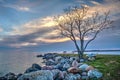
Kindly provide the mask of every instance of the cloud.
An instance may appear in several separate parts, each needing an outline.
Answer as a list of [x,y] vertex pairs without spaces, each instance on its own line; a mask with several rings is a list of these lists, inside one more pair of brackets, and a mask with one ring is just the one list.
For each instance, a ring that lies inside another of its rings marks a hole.
[[[19,26],[15,26],[14,25],[13,30],[10,34],[14,36],[15,35],[20,35],[24,38],[26,37],[27,39],[25,40],[33,41],[33,43],[34,43],[38,42],[36,43],[42,42],[49,43],[60,42],[64,42],[70,40],[67,38],[57,38],[59,37],[58,32],[55,28],[56,28],[56,25],[53,19],[55,19],[51,16],[47,16],[49,17],[40,18],[33,20]],[[107,3],[107,2],[103,4],[93,1],[89,1],[93,4],[95,5],[93,6],[88,6],[90,7],[89,12],[92,13],[96,11],[96,10],[100,12],[101,13],[102,13],[109,10],[112,12],[112,15],[118,14],[120,11],[118,9],[118,5],[119,7],[118,3],[114,3],[113,5],[113,2],[111,2]],[[119,12],[114,12],[117,10]],[[88,38],[85,39],[88,40]],[[28,46],[30,45],[25,45]]]
[[[105,11],[110,11],[110,13],[112,17],[112,18],[117,19],[120,17],[120,15],[117,15],[117,17],[114,15],[119,14],[120,14],[120,9],[119,11],[120,4],[120,0],[104,0],[101,2],[96,1],[98,0],[85,0],[87,1],[81,0],[76,0],[80,2],[80,5],[87,5],[89,8],[89,13],[92,13],[96,11],[100,13],[107,12]],[[118,16],[119,16],[119,17],[118,18]]]
[[[20,48],[21,46],[21,48],[33,46],[37,46],[44,45],[46,43],[55,43],[68,41],[71,39],[65,38],[60,38],[58,34],[58,31],[56,29],[56,25],[53,19],[55,19],[51,16],[49,16],[47,17],[35,19],[23,24],[16,26],[14,26],[12,31],[8,33],[10,34],[8,35],[12,38],[4,38],[0,43],[5,43],[4,45],[12,47]],[[109,2],[109,3],[107,2],[103,4],[93,1],[90,2],[95,5],[93,6],[89,6],[90,8],[90,12],[93,12],[97,10],[98,11],[102,12],[108,10],[110,10],[114,15],[119,13],[120,11],[118,9],[118,5],[119,7],[118,3],[114,2]],[[20,8],[18,9],[20,10],[26,11],[28,10],[29,12],[29,7],[21,7],[21,9],[19,5],[18,7],[15,5],[11,5],[16,9]],[[85,39],[88,40],[88,38]]]
[[113,16],[120,13],[120,9],[119,11],[120,4],[119,6],[120,2],[120,1],[116,0],[112,1],[114,0],[106,0],[102,3],[99,3],[94,1],[90,1],[94,4],[98,4],[99,5],[91,6],[90,9],[92,11],[97,11],[101,13],[104,12],[111,10],[110,11],[112,15]]
[[3,28],[0,27],[0,32],[3,32]]
[[54,21],[53,22],[53,17],[44,17],[46,18],[42,18],[36,19],[26,23],[19,26],[14,26],[12,31],[10,32],[9,33],[9,38],[4,38],[3,43],[7,43],[8,46],[12,47],[21,48],[19,47],[24,47],[35,46],[43,44],[42,45],[44,44],[42,43],[50,43],[59,42],[63,42],[68,40],[70,39],[64,38],[66,39],[62,38],[58,38],[59,35],[57,35],[58,33],[56,29],[55,30],[56,26],[56,25]]
[[97,5],[102,5],[98,2],[94,1],[90,1],[92,4]]
[[3,6],[6,7],[12,8],[18,11],[23,11],[30,12],[31,11],[29,7],[25,6],[22,6],[14,4],[8,4]]
[[46,18],[42,18],[36,19],[31,21],[21,25],[22,26],[14,26],[13,28],[13,32],[12,30],[11,35],[24,35],[29,34],[40,31],[47,29],[51,30],[52,28],[53,30],[53,26],[54,28],[56,24],[55,23],[53,20],[53,17],[44,17]]
[[42,41],[46,43],[56,43],[61,42],[65,42],[71,40],[68,38],[61,38],[49,39],[39,38],[41,37],[35,39],[36,42]]
[[1,0],[0,3],[1,1],[1,6],[4,7],[15,9],[15,10],[25,12],[33,12],[32,9],[32,7],[36,6],[34,5],[38,3],[34,2],[30,2],[29,0],[16,0],[9,2],[6,0]]
[[110,3],[119,2],[120,0],[104,0],[105,2]]
[[17,7],[17,10],[24,11],[30,11],[30,8],[26,7]]
[[18,43],[10,44],[9,46],[18,48],[22,47],[31,46],[36,46],[38,44],[36,43],[24,42],[22,43]]

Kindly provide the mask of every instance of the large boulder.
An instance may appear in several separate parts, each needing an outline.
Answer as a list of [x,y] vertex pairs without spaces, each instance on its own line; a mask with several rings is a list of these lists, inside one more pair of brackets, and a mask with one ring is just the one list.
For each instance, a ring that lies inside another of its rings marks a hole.
[[60,70],[56,69],[52,70],[42,70],[34,72],[28,73],[26,73],[19,77],[18,80],[59,80],[63,79],[63,76],[61,74],[62,72]]
[[42,70],[38,71],[29,73],[26,73],[19,77],[18,80],[55,80],[53,79],[54,77],[54,76],[52,72],[48,70]]
[[26,69],[25,73],[33,72],[36,71],[41,70],[41,66],[35,63],[31,65],[33,66],[31,67],[27,69]]
[[24,73],[28,73],[38,71],[38,69],[32,67],[28,67],[30,68],[26,69]]

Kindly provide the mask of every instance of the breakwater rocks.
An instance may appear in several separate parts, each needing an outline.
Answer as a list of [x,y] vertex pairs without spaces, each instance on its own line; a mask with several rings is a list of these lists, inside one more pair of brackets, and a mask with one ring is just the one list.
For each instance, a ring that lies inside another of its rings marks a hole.
[[100,72],[92,66],[89,65],[83,62],[85,60],[82,60],[82,62],[79,62],[77,58],[78,57],[63,57],[58,55],[54,53],[54,54],[49,53],[49,54],[42,55],[41,57],[43,57],[45,65],[43,66],[37,65],[39,64],[34,64],[30,67],[22,74],[15,75],[14,73],[9,73],[2,77],[0,77],[0,80],[100,80],[102,77],[102,73]]

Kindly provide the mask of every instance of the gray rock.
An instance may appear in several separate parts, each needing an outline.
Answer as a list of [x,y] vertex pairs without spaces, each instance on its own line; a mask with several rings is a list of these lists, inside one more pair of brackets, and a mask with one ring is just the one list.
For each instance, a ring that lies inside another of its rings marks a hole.
[[90,67],[86,64],[83,64],[79,66],[79,69],[83,71],[85,71],[87,67]]
[[83,76],[87,76],[87,72],[82,72],[81,75]]
[[92,61],[96,59],[96,55],[92,53],[90,54],[88,54],[86,55],[89,61]]
[[63,69],[66,71],[69,67],[70,69],[70,64],[69,64],[66,62],[63,66]]
[[6,79],[3,75],[3,77],[0,77],[0,80],[7,80],[7,77]]
[[67,73],[64,79],[65,80],[77,80],[81,79],[81,75],[79,74],[75,74],[69,73],[68,75]]
[[82,78],[81,76],[82,80],[88,80],[90,78],[87,76],[82,76]]
[[87,72],[82,71],[84,72],[81,73],[82,79],[84,79],[88,80]]
[[44,57],[42,56],[44,55],[40,54],[35,57]]
[[85,59],[80,59],[80,62],[83,62],[81,63],[85,62]]
[[63,70],[63,65],[65,64],[61,63],[59,63],[53,67],[56,69]]
[[61,71],[57,69],[53,69],[55,70],[51,70],[51,71],[53,75],[53,79],[55,80],[56,79],[60,79],[62,77],[60,75]]
[[17,75],[17,79],[18,78],[24,74],[20,73]]
[[42,70],[38,71],[29,73],[26,73],[19,77],[18,80],[27,80],[25,79],[32,80],[54,80],[53,77],[54,77],[53,73],[49,70]]
[[78,67],[79,64],[75,59],[72,63],[72,67]]
[[41,70],[41,66],[35,63],[31,65],[33,66],[31,67],[27,69],[26,69],[25,73],[33,72],[36,71]]
[[35,63],[33,65],[32,63],[32,68],[37,68],[35,69],[41,70],[41,66]]
[[48,60],[47,60],[45,64],[48,66],[55,65],[56,65],[56,62],[54,60],[50,59]]
[[96,77],[97,78],[101,78],[103,74],[100,72],[96,70],[89,70],[88,73],[88,77],[92,78]]
[[48,53],[44,55],[43,58],[44,59],[48,59],[46,60],[50,59],[53,59],[59,55],[56,53]]
[[55,56],[55,61],[58,62],[60,61],[62,57],[61,56],[57,56],[56,58]]
[[37,71],[40,70],[35,68],[31,67],[27,69],[26,70],[24,73],[28,73]]
[[66,59],[62,58],[61,59],[59,62],[63,64],[66,63]]
[[8,80],[16,80],[16,75],[13,73],[10,72],[8,73],[3,77],[6,78]]
[[42,70],[53,70],[55,68],[52,66],[44,66],[43,65]]
[[75,60],[77,60],[76,57],[70,57],[70,59],[68,59],[72,62]]

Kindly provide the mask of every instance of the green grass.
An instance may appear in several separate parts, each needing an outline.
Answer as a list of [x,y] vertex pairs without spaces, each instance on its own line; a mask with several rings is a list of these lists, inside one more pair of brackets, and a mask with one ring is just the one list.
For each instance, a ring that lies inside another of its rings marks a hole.
[[116,55],[97,55],[97,57],[95,61],[87,62],[88,64],[93,66],[103,73],[103,80],[120,80],[120,56]]
[[[103,77],[102,80],[120,80],[120,55],[97,55],[96,60],[95,61],[91,61],[87,62],[86,63],[93,66],[101,72],[103,73]],[[62,54],[62,56],[78,56],[74,54],[64,54],[66,55]]]

